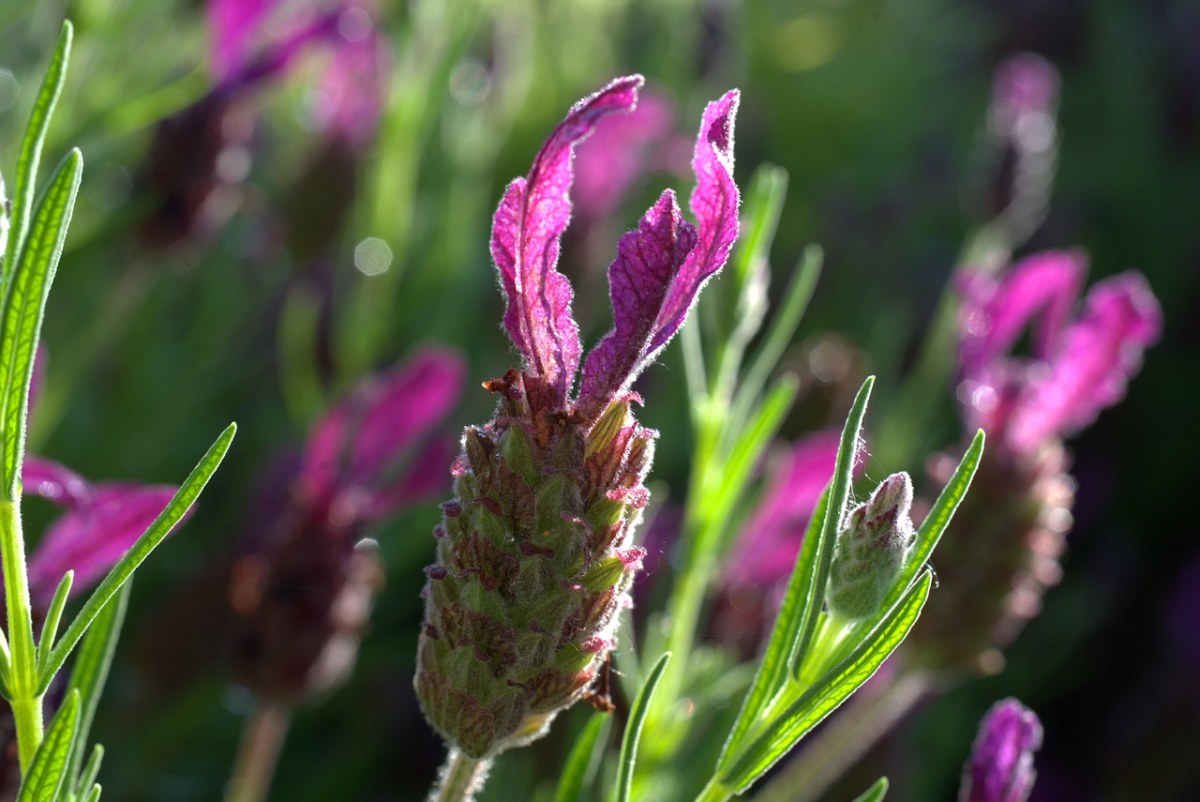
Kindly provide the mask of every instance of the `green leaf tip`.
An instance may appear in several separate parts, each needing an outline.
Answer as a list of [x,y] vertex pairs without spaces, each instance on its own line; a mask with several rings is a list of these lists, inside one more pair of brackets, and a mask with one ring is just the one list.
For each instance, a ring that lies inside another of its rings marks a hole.
[[650,672],[644,685],[635,698],[632,705],[622,741],[615,794],[615,802],[629,802],[632,788],[633,774],[639,740],[651,699],[669,661],[673,653],[668,651],[662,654]]

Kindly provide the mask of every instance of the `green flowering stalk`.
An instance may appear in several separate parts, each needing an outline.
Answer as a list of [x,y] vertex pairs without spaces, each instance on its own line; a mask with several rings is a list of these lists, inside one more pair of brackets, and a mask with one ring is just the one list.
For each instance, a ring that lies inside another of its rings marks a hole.
[[665,191],[635,229],[623,236],[609,273],[615,326],[584,360],[578,394],[571,394],[581,355],[580,336],[570,310],[572,288],[555,268],[561,235],[569,221],[573,148],[605,114],[633,109],[642,78],[621,78],[575,106],[539,152],[527,177],[511,182],[495,215],[491,247],[507,300],[504,324],[525,365],[484,386],[500,397],[495,417],[484,426],[467,428],[453,471],[455,498],[443,505],[444,520],[437,530],[437,562],[427,568],[426,615],[419,648],[416,687],[425,715],[453,749],[438,799],[469,798],[492,756],[543,735],[556,715],[586,695],[614,644],[618,613],[630,604],[629,589],[644,553],[632,539],[649,494],[642,483],[651,464],[655,433],[636,423],[630,384],[679,329],[704,283],[723,267],[738,230],[738,192],[732,178],[733,121],[739,96],[733,91],[706,107],[693,158],[698,183],[690,203],[699,225],[685,222],[672,191]]

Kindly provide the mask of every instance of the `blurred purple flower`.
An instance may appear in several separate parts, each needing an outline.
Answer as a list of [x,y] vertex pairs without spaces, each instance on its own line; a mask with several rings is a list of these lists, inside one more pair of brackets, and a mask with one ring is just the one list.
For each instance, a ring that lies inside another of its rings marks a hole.
[[43,611],[47,608],[60,581],[69,569],[75,571],[72,593],[79,593],[99,580],[125,554],[165,508],[178,488],[171,486],[152,486],[129,483],[100,483],[92,485],[71,470],[57,463],[29,455],[24,462],[23,481],[24,493],[40,496],[62,507],[66,512],[51,525],[31,555],[28,567],[30,591],[34,608]]
[[1010,697],[994,705],[983,720],[968,763],[965,769],[959,796],[960,802],[1025,802],[1031,792],[1036,776],[1033,766],[1033,753],[1042,746],[1042,727],[1035,713]]
[[218,91],[235,94],[262,81],[285,74],[300,55],[320,47],[328,50],[328,61],[313,97],[312,114],[319,129],[357,145],[370,138],[382,107],[382,67],[387,61],[387,50],[364,3],[344,0],[331,5],[312,2],[284,2],[280,0],[210,0],[205,11],[211,39],[210,60],[220,82]]
[[585,220],[604,219],[614,210],[631,184],[650,171],[667,167],[671,144],[669,140],[675,120],[675,112],[670,102],[657,94],[642,92],[636,108],[610,120],[579,146],[575,167],[576,179],[574,192],[578,215]]
[[763,589],[768,597],[777,601],[793,569],[809,519],[835,468],[840,432],[828,429],[810,435],[794,444],[789,452],[772,466],[763,496],[735,543],[723,580],[726,586],[751,586]]
[[444,490],[445,470],[453,458],[454,444],[447,439],[429,436],[458,402],[466,367],[457,352],[428,346],[386,374],[366,379],[317,421],[310,432],[296,485],[301,504],[326,511],[337,524],[376,521],[415,501]]
[[[1082,314],[1069,321],[1086,269],[1086,256],[1080,251],[1049,251],[1026,258],[999,280],[980,274],[967,274],[962,281],[960,358],[963,377],[958,390],[969,428],[982,427],[1010,453],[1030,453],[1051,438],[1066,436],[1090,424],[1101,410],[1119,401],[1131,376],[1138,371],[1144,349],[1156,341],[1161,329],[1161,310],[1142,274],[1132,271],[1097,282],[1086,296]],[[1025,327],[1040,316],[1032,338],[1032,354],[1025,358],[1009,353]]]
[[262,513],[247,531],[248,551],[234,563],[229,598],[234,615],[233,656],[239,680],[262,698],[292,702],[338,685],[353,667],[358,643],[384,575],[372,543],[359,540],[369,526],[446,488],[446,470],[453,458],[455,443],[438,429],[459,400],[465,371],[463,360],[455,351],[427,346],[393,369],[359,383],[312,425],[300,465],[282,472],[266,490],[275,491],[280,484],[291,486],[291,493],[266,492]]

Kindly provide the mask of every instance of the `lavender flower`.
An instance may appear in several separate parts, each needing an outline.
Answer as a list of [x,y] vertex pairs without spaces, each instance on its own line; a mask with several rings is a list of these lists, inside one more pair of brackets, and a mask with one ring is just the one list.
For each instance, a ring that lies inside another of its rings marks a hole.
[[[1086,257],[1081,251],[1049,251],[1020,261],[1001,281],[980,275],[968,275],[963,284],[961,361],[964,379],[958,388],[968,428],[983,427],[993,442],[1012,453],[1029,453],[1048,440],[1069,435],[1091,423],[1100,410],[1120,400],[1130,377],[1139,369],[1143,350],[1157,340],[1161,329],[1161,309],[1141,274],[1132,271],[1098,282],[1088,293],[1082,315],[1067,323],[1086,271]],[[1013,357],[1007,354],[1025,327],[1038,316],[1031,357]]]
[[[1049,251],[1026,258],[999,280],[971,273],[963,279],[960,354],[962,378],[957,390],[967,428],[983,427],[991,444],[975,476],[971,493],[956,512],[955,528],[963,535],[946,538],[938,548],[942,590],[926,607],[907,644],[908,652],[928,668],[994,672],[1003,665],[1000,652],[1039,611],[1042,593],[1062,577],[1059,561],[1071,523],[1074,484],[1063,439],[1089,424],[1102,409],[1119,401],[1141,362],[1143,350],[1157,339],[1161,326],[1160,306],[1141,275],[1132,271],[1100,281],[1087,293],[1082,313],[1072,320],[1072,310],[1083,283],[1086,261],[1081,251]],[[935,482],[948,479],[954,461],[940,454],[930,461],[930,473]],[[1018,357],[1009,353],[1024,329],[1032,324],[1031,355]]]
[[461,358],[451,351],[427,347],[387,374],[373,377],[354,388],[313,426],[290,496],[267,520],[257,546],[234,565],[230,599],[235,616],[234,655],[237,677],[263,700],[289,703],[328,689],[343,681],[352,668],[359,640],[383,576],[372,543],[359,541],[367,528],[399,510],[443,490],[442,473],[453,457],[452,443],[436,434],[437,427],[458,401],[464,370]]
[[495,419],[482,427],[468,427],[454,471],[456,498],[443,505],[444,521],[436,530],[438,561],[427,568],[426,619],[420,638],[416,687],[425,715],[451,744],[473,758],[487,757],[543,734],[554,716],[584,695],[613,644],[618,610],[629,603],[629,588],[644,552],[633,545],[633,533],[649,495],[642,483],[651,462],[655,434],[633,420],[631,384],[680,327],[704,283],[723,266],[738,232],[738,192],[733,180],[733,122],[739,95],[732,91],[706,107],[692,158],[698,182],[690,203],[698,225],[685,222],[672,191],[665,191],[632,231],[622,236],[609,275],[615,326],[584,359],[578,394],[572,394],[582,354],[579,332],[571,313],[572,288],[556,267],[561,237],[571,216],[572,151],[604,115],[633,109],[642,78],[620,78],[574,107],[541,148],[527,176],[510,182],[494,218],[491,249],[506,300],[504,326],[525,365],[485,385],[500,396]]
[[79,593],[99,581],[133,545],[169,503],[177,488],[172,486],[150,486],[131,483],[100,483],[93,485],[69,469],[57,463],[31,455],[25,459],[23,471],[23,492],[47,499],[64,509],[66,513],[51,524],[31,556],[28,566],[31,600],[36,610],[46,611],[62,577],[71,569],[75,572],[72,593]]
[[1031,792],[1036,776],[1033,766],[1033,755],[1042,745],[1042,727],[1035,713],[1010,697],[994,705],[983,720],[968,763],[965,768],[959,796],[960,802],[1025,802]]

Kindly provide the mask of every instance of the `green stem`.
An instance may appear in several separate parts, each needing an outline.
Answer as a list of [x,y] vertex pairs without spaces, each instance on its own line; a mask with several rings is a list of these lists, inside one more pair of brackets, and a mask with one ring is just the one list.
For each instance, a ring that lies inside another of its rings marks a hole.
[[723,785],[716,778],[712,778],[696,798],[696,802],[723,802],[731,798],[733,795],[731,791]]
[[491,760],[472,758],[453,746],[440,773],[438,783],[431,792],[427,802],[469,802],[482,787],[491,766]]
[[33,635],[31,609],[19,498],[15,500],[0,499],[0,557],[2,557],[5,598],[7,604],[11,662],[10,671],[12,707],[16,725],[19,759],[22,775],[26,772],[43,737],[43,720],[41,698],[36,692],[39,682],[36,667],[36,648]]
[[226,791],[226,802],[263,802],[267,797],[277,762],[288,727],[290,717],[288,708],[281,703],[261,702],[247,720],[232,777]]

